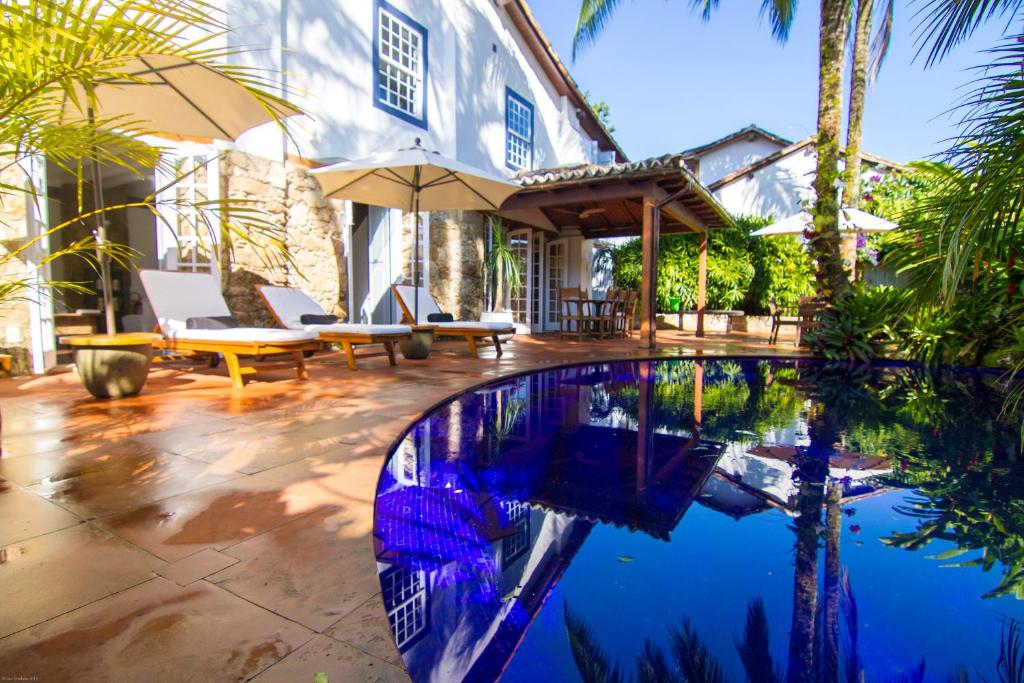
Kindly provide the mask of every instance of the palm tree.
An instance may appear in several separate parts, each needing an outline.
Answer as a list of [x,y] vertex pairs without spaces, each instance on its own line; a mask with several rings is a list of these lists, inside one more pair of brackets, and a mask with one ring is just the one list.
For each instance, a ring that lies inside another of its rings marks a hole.
[[[819,294],[834,302],[842,297],[850,287],[840,254],[839,205],[835,186],[839,175],[838,167],[841,126],[844,58],[853,0],[821,0],[819,84],[819,102],[817,120],[817,170],[814,185],[817,195],[814,211],[814,229],[807,235],[818,266],[817,278]],[[620,5],[620,0],[582,0],[573,43],[574,59],[581,49],[595,41]],[[798,0],[762,0],[761,11],[768,19],[773,36],[781,43],[788,39]],[[703,19],[707,20],[718,5],[718,0],[691,0],[691,6],[699,10]]]
[[894,0],[886,0],[886,4],[879,17],[880,24],[872,42],[871,35],[875,9],[874,0],[857,0],[853,36],[851,41],[853,52],[851,63],[850,98],[848,111],[844,203],[855,208],[859,205],[861,192],[862,134],[866,95],[869,84],[876,78],[887,53],[890,42],[894,8]]

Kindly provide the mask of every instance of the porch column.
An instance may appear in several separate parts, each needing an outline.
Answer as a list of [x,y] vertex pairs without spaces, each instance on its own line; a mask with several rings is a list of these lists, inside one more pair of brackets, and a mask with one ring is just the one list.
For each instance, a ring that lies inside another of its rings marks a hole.
[[705,337],[704,321],[706,304],[707,276],[707,255],[708,233],[706,229],[699,233],[698,270],[698,282],[696,304],[697,313],[696,330],[696,337]]
[[656,313],[657,261],[659,244],[660,222],[660,210],[653,196],[648,194],[643,199],[642,241],[641,319],[641,348],[652,349],[656,346]]

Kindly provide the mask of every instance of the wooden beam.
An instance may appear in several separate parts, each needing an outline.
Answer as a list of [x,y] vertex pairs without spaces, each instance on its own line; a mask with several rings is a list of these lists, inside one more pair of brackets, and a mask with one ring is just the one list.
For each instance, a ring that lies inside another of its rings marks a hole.
[[709,229],[706,222],[692,210],[687,207],[677,198],[675,198],[663,189],[655,185],[653,194],[655,198],[670,217],[686,226],[695,232],[705,232]]
[[707,257],[708,235],[707,230],[699,234],[700,240],[698,254],[698,269],[697,310],[696,337],[705,337],[704,322],[706,302],[707,280]]
[[657,263],[660,227],[660,211],[652,194],[644,197],[642,232],[642,267],[641,290],[641,339],[640,344],[642,348],[653,349],[656,345],[656,307]]
[[633,198],[639,200],[650,192],[653,183],[644,182],[640,183],[621,183],[606,187],[586,186],[563,190],[542,190],[532,191],[526,188],[507,200],[501,207],[502,211],[520,210],[522,209],[559,207],[568,205],[568,208],[575,209],[577,205],[589,202],[614,201]]

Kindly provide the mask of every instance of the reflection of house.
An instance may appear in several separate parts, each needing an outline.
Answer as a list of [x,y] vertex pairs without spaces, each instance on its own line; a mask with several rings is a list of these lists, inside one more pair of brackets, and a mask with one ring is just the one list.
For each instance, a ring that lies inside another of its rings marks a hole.
[[[784,508],[789,508],[799,490],[799,483],[794,477],[802,446],[782,445],[760,445],[752,447],[738,442],[729,445],[718,463],[716,473],[731,484],[730,488],[718,486],[703,491],[701,500],[711,507],[727,507],[730,499],[739,499],[742,494],[758,496],[769,503]],[[863,493],[873,488],[866,480],[892,471],[888,458],[843,451],[834,453],[829,459],[829,478],[843,482],[844,497]]]
[[720,471],[716,471],[707,481],[701,490],[698,499],[699,504],[736,519],[763,512],[771,507],[763,497],[723,475]]
[[[753,124],[712,142],[686,151],[687,164],[729,212],[735,215],[773,216],[778,219],[795,214],[804,209],[803,202],[813,199],[812,185],[817,159],[812,136],[793,143]],[[863,156],[864,173],[882,173],[902,165],[866,152]]]

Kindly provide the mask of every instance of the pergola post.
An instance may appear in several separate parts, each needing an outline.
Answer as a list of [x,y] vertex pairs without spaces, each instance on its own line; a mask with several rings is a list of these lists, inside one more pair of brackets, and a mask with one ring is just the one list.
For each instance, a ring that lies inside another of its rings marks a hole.
[[706,229],[699,232],[698,269],[698,279],[696,303],[697,314],[696,329],[696,337],[705,337],[704,320],[705,316],[707,285],[707,259],[708,233]]
[[653,195],[647,193],[643,200],[642,231],[642,267],[641,290],[641,337],[640,344],[641,348],[652,349],[656,347],[656,315],[657,261],[659,245],[660,221],[660,209]]

